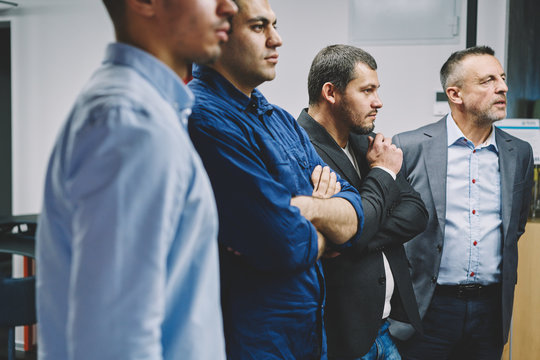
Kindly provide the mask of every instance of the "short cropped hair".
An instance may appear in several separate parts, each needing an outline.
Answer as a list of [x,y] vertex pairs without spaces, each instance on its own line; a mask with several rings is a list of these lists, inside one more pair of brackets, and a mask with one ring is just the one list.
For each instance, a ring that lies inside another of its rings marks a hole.
[[355,78],[355,71],[358,63],[364,63],[373,70],[377,70],[377,65],[375,60],[370,54],[363,50],[354,46],[337,44],[325,47],[316,55],[311,65],[308,77],[308,85],[309,105],[313,105],[319,102],[323,85],[328,82],[333,84],[339,91],[343,92],[350,81]]
[[121,22],[124,17],[125,11],[125,0],[103,0],[103,2],[112,21],[115,26],[116,26]]
[[462,79],[458,70],[460,64],[466,57],[476,55],[489,55],[494,56],[495,52],[491,47],[487,46],[475,46],[462,50],[452,53],[445,63],[443,65],[440,71],[440,79],[443,90],[445,90],[450,86],[455,86],[453,85],[461,86]]

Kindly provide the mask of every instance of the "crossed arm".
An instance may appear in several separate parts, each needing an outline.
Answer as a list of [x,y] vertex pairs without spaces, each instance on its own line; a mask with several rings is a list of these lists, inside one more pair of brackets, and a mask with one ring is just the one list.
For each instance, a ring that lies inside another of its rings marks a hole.
[[329,242],[336,244],[342,244],[346,242],[356,234],[358,227],[357,215],[353,206],[346,200],[342,198],[332,196],[340,192],[342,186],[337,180],[336,174],[327,166],[316,165],[311,177],[314,188],[312,196],[296,196],[291,199],[291,205],[295,206],[300,209],[301,214],[314,225],[317,230],[318,238],[318,259],[326,252],[332,256],[336,254],[328,251]]

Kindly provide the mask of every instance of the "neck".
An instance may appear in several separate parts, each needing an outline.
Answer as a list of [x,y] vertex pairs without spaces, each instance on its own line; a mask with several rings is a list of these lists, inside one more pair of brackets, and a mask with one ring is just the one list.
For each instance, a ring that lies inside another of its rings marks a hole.
[[349,129],[339,125],[341,125],[340,119],[337,119],[334,114],[328,107],[323,104],[317,105],[310,105],[308,109],[308,114],[316,121],[326,129],[326,130],[340,147],[343,148],[347,145],[350,133]]
[[212,65],[209,66],[219,73],[238,89],[241,92],[248,97],[251,97],[251,94],[258,84],[254,86],[245,84],[244,82],[238,80],[238,77],[234,76],[232,72],[230,71],[218,61]]
[[118,41],[138,48],[149,53],[158,59],[170,68],[183,80],[186,78],[188,71],[188,67],[189,61],[182,59],[178,59],[174,56],[153,37],[149,35],[151,32],[138,32],[136,36],[133,36],[134,32],[126,31],[121,32],[117,30],[116,39]]
[[485,142],[490,135],[492,130],[492,122],[487,120],[483,121],[474,116],[470,114],[466,114],[458,111],[452,111],[452,116],[455,121],[457,126],[467,138],[473,142],[475,146],[477,146]]

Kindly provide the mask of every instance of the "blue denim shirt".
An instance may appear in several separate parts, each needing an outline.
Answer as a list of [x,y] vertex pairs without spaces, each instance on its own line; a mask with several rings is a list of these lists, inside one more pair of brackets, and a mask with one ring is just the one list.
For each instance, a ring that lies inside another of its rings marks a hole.
[[[312,171],[317,164],[325,165],[312,146],[306,134],[291,115],[279,107],[270,104],[257,89],[248,98],[218,73],[206,66],[194,69],[194,79],[189,85],[196,96],[196,103],[189,121],[189,132],[209,174],[216,198],[220,223],[219,240],[223,250],[221,254],[222,302],[228,359],[305,359],[326,358],[326,345],[322,321],[324,298],[324,283],[320,261],[317,261],[317,236],[315,227],[299,213],[298,208],[290,205],[291,197],[298,195],[311,195],[313,190],[310,178]],[[344,247],[350,246],[358,239],[363,222],[363,212],[359,195],[356,190],[340,178],[342,190],[337,196],[347,199],[354,207],[358,215],[359,231]],[[236,255],[226,250],[227,246],[240,253]]]
[[126,44],[116,43],[109,45],[104,63],[95,73],[80,95],[59,136],[50,159],[46,180],[43,209],[39,219],[37,239],[37,299],[39,358],[43,360],[88,359],[225,359],[225,347],[219,298],[219,275],[217,233],[217,212],[210,183],[200,159],[190,141],[185,125],[194,97],[174,72],[148,53]]

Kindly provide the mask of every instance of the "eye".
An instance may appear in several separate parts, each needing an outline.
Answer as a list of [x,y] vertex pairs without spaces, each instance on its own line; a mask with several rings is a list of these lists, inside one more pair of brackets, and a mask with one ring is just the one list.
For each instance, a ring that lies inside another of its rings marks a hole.
[[264,25],[262,24],[254,24],[256,25],[252,25],[252,27],[251,27],[253,31],[258,32],[262,32],[264,29]]

